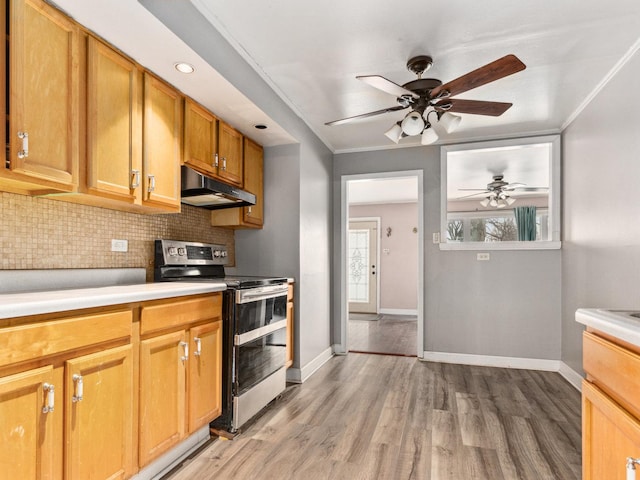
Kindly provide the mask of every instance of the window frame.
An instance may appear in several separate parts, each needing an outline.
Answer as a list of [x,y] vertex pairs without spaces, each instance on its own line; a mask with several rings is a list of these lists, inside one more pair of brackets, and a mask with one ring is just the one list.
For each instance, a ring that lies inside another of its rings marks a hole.
[[[439,250],[544,250],[561,248],[561,212],[560,208],[561,188],[561,138],[559,134],[498,140],[441,146],[441,217]],[[448,215],[447,208],[447,162],[449,153],[470,150],[490,149],[539,144],[548,142],[551,146],[549,190],[549,204],[548,208],[550,235],[550,240],[494,242],[447,242]]]

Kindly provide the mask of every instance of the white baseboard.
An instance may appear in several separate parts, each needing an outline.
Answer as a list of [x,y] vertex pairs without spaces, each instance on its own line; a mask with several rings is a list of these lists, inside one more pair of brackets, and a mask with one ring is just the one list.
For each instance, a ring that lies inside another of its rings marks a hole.
[[296,383],[303,383],[333,356],[333,349],[329,347],[319,355],[301,368],[289,368],[287,371],[287,382]]
[[515,357],[495,356],[491,356],[471,354],[464,354],[441,352],[433,352],[425,351],[423,360],[445,363],[463,364],[467,365],[497,367],[505,368],[526,369],[558,372],[560,368],[560,360],[535,359]]
[[560,361],[559,373],[573,386],[581,393],[583,376],[574,370],[565,363]]
[[194,451],[210,439],[209,425],[206,425],[169,451],[143,468],[130,479],[133,480],[153,480],[160,479],[181,462]]
[[385,309],[381,308],[379,311],[380,314],[397,315],[417,316],[418,312],[417,309]]
[[563,362],[558,360],[538,359],[514,357],[494,356],[440,352],[432,352],[424,351],[424,357],[419,360],[447,363],[481,366],[522,369],[557,372],[575,388],[580,391],[583,377]]

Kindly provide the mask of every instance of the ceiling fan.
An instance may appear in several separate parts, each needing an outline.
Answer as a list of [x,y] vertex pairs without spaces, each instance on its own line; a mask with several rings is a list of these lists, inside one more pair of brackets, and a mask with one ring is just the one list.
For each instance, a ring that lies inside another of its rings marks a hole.
[[510,196],[510,193],[515,191],[532,192],[548,191],[549,187],[532,187],[520,182],[513,182],[511,183],[504,181],[504,175],[493,175],[491,182],[487,184],[486,189],[460,188],[459,191],[473,191],[477,192],[457,198],[457,200],[468,198],[481,195],[486,197],[480,202],[483,207],[489,206],[499,208],[503,208],[511,205],[517,200]]
[[514,55],[510,54],[444,84],[440,80],[431,78],[422,78],[422,74],[432,66],[433,61],[431,57],[426,55],[417,56],[408,60],[407,68],[419,77],[401,86],[379,75],[357,76],[357,79],[396,97],[398,105],[325,123],[325,125],[337,125],[382,114],[406,109],[411,107],[411,111],[403,119],[392,126],[385,135],[397,144],[402,137],[417,135],[421,135],[421,143],[426,145],[435,142],[438,138],[429,120],[429,114],[436,113],[438,123],[450,134],[462,120],[452,113],[463,113],[493,116],[500,116],[513,105],[511,103],[456,99],[452,97],[515,73],[527,67]]

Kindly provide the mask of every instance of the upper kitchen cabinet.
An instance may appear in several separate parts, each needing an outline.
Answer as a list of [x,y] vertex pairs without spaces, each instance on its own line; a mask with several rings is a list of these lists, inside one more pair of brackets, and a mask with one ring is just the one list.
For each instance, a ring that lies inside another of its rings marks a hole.
[[5,105],[9,125],[6,142],[9,146],[8,157],[4,168],[0,169],[0,183],[4,189],[21,193],[34,193],[50,191],[70,192],[76,190],[79,161],[78,121],[79,103],[79,29],[73,21],[41,0],[9,0],[8,25],[9,61],[2,64],[8,66],[8,109]]
[[180,166],[182,162],[182,113],[183,104],[182,97],[178,91],[149,73],[145,71],[144,78],[143,151],[143,173],[142,177],[143,191],[142,205],[162,208],[168,212],[178,212],[180,208]]
[[242,134],[221,120],[218,121],[218,160],[217,158],[218,167],[217,176],[224,181],[242,187],[243,185],[243,138]]
[[184,147],[184,163],[201,172],[213,176],[217,176],[219,163],[217,154],[218,146],[217,132],[218,120],[215,116],[192,100],[187,98],[185,102]]
[[238,208],[232,208],[212,211],[212,226],[219,226],[237,228],[262,228],[263,224],[263,148],[252,140],[244,137],[244,189],[256,196],[256,201],[255,205]]
[[87,191],[93,195],[132,204],[140,198],[142,153],[141,146],[142,133],[141,88],[141,73],[136,64],[93,37],[88,37],[87,46],[87,158],[86,183]]

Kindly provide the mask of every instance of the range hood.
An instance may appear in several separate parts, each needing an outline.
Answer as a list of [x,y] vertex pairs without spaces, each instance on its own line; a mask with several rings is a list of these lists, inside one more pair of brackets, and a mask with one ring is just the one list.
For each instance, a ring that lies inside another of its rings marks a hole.
[[255,195],[226,184],[198,172],[187,166],[181,166],[181,202],[193,206],[205,208],[210,210],[255,205],[256,199]]

